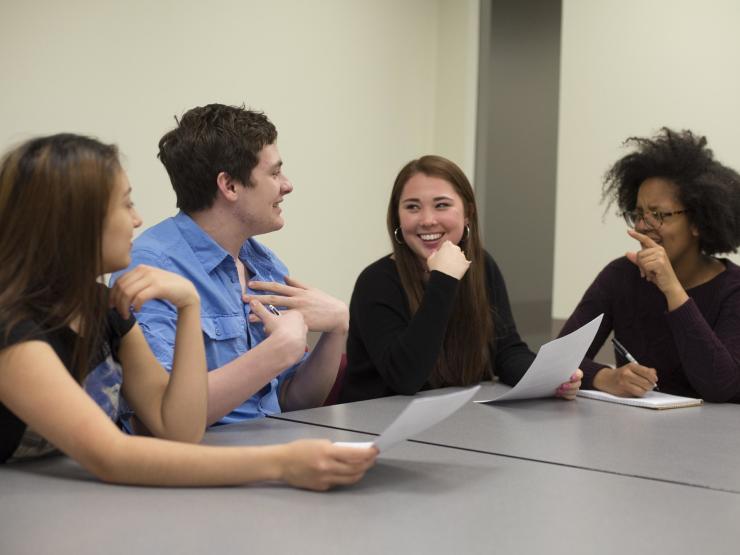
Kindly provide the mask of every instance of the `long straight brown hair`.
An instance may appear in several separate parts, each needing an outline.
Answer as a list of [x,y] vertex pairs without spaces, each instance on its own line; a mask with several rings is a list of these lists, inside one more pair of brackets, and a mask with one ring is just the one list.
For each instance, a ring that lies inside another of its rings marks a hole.
[[107,305],[104,288],[96,282],[102,272],[102,232],[111,194],[120,168],[116,146],[103,144],[92,138],[69,134],[59,134],[30,140],[7,153],[0,165],[0,319],[6,338],[22,320],[32,320],[42,329],[52,331],[64,328],[75,322],[78,336],[73,352],[73,363],[76,370],[75,378],[81,382],[89,371],[90,360],[101,339]]
[[416,313],[423,297],[425,285],[424,275],[426,269],[417,256],[405,243],[399,245],[394,234],[400,226],[399,209],[401,196],[406,183],[417,174],[440,178],[448,182],[462,199],[465,216],[468,220],[469,232],[465,233],[460,246],[471,264],[461,281],[457,294],[454,310],[449,322],[440,355],[429,381],[433,387],[476,384],[486,377],[492,377],[493,370],[488,349],[495,335],[486,282],[484,253],[481,244],[474,192],[464,172],[450,160],[439,156],[428,155],[411,161],[402,168],[395,181],[388,206],[387,225],[396,264],[412,315]]

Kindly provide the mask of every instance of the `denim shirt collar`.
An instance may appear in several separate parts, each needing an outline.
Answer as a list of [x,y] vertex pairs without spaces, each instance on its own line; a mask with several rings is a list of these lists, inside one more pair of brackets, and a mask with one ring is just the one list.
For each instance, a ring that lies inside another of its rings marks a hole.
[[184,239],[191,248],[194,255],[200,262],[206,272],[210,272],[221,264],[225,258],[232,256],[208,234],[189,216],[183,212],[179,212],[173,219],[180,231]]

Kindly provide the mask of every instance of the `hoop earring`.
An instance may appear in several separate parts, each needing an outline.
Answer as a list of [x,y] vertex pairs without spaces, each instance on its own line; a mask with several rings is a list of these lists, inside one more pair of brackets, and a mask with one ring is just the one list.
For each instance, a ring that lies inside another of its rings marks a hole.
[[469,224],[466,224],[464,229],[464,233],[462,238],[461,239],[461,243],[466,241],[469,239],[470,235],[470,228]]
[[403,245],[404,243],[400,238],[399,240],[398,232],[400,231],[400,227],[396,227],[393,233],[395,240],[398,244]]

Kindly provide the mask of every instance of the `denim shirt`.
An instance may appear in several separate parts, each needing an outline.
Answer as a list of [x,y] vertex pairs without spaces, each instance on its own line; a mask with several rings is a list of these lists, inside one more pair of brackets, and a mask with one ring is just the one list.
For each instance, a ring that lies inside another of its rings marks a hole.
[[[245,353],[265,339],[266,335],[262,323],[249,323],[250,305],[243,303],[237,268],[233,258],[187,215],[182,212],[148,229],[134,241],[131,265],[125,270],[114,274],[111,283],[123,273],[141,264],[157,267],[186,277],[195,285],[201,299],[201,320],[208,371],[220,368]],[[169,372],[172,366],[178,312],[170,302],[152,299],[135,316],[155,356]],[[300,362],[273,379],[254,395],[219,421],[219,425],[281,412],[278,392],[283,382],[294,374]],[[250,238],[241,247],[239,257],[249,273],[248,280],[283,282],[288,270],[271,250]]]

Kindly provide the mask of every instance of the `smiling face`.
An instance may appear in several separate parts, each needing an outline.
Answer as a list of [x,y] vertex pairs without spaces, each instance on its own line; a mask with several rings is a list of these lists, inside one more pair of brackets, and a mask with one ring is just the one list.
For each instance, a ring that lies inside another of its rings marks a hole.
[[[634,227],[637,231],[650,237],[665,249],[670,261],[675,267],[677,263],[689,256],[695,256],[699,254],[699,234],[697,228],[691,224],[686,212],[665,217],[663,224],[656,228],[645,222],[645,219],[640,219]],[[651,212],[676,212],[685,208],[679,200],[677,187],[670,181],[664,178],[654,177],[645,180],[640,186],[637,197],[636,208],[644,213]]]
[[240,206],[241,218],[248,230],[250,236],[267,233],[281,229],[285,225],[280,205],[283,201],[283,197],[292,191],[293,187],[289,180],[282,172],[282,161],[276,143],[265,146],[260,152],[258,158],[258,163],[252,171],[250,177],[250,184],[244,187],[240,192],[241,197]]
[[131,200],[131,187],[124,171],[119,170],[115,180],[115,184],[111,193],[108,210],[104,221],[102,243],[103,272],[108,273],[126,268],[131,262],[130,250],[131,251],[134,229],[142,225],[142,221]]
[[399,203],[399,222],[403,241],[425,264],[428,257],[440,247],[444,241],[448,240],[454,244],[459,244],[462,240],[467,219],[462,199],[451,183],[441,178],[429,176],[422,173],[416,173],[404,184]]

